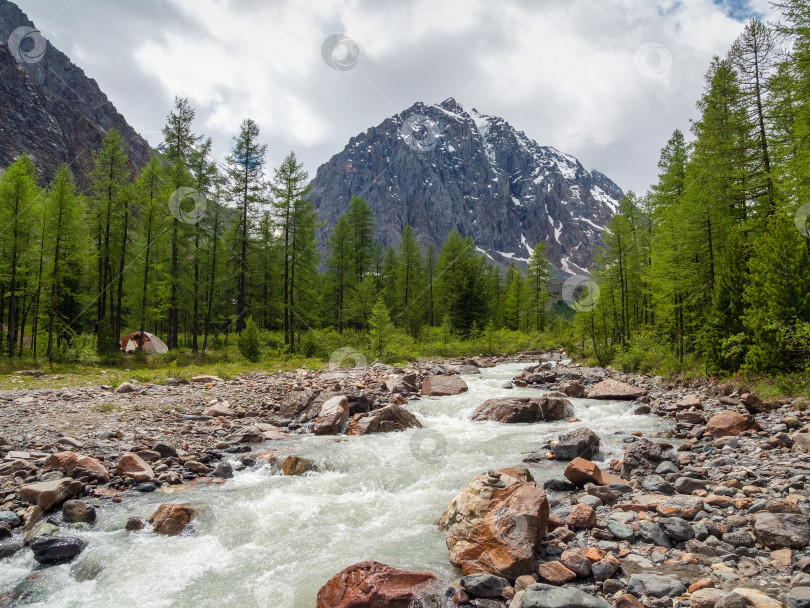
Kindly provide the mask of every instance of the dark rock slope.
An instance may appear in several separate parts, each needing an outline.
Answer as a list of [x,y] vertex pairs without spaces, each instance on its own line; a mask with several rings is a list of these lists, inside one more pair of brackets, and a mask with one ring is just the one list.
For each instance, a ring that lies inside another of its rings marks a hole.
[[[0,0],[0,169],[7,167],[21,152],[26,151],[34,158],[38,172],[45,180],[49,179],[61,162],[67,162],[81,184],[85,181],[84,176],[91,166],[92,155],[109,129],[114,128],[120,132],[127,143],[129,157],[135,166],[142,166],[149,160],[149,144],[132,128],[100,89],[96,81],[90,78],[63,53],[46,41],[47,32],[26,37],[21,43],[23,56],[12,34],[20,27],[35,28],[33,24],[16,5],[6,0]],[[38,39],[43,44],[42,50],[36,49]]]

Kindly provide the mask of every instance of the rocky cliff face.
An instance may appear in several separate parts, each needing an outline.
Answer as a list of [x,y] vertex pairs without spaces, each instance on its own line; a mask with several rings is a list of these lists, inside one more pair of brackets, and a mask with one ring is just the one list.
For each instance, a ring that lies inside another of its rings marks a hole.
[[410,223],[421,242],[440,245],[453,227],[464,236],[471,236],[478,248],[499,264],[527,261],[536,242],[546,241],[549,258],[561,274],[578,274],[592,266],[595,246],[601,242],[601,233],[624,194],[621,189],[602,173],[586,170],[576,158],[550,147],[542,147],[502,119],[465,110],[452,98],[436,105],[418,104],[351,139],[345,149],[319,168],[312,184],[312,198],[327,228],[345,211],[352,194],[365,198],[376,213],[376,235],[386,245],[397,245],[403,226]]
[[21,27],[34,28],[33,24],[16,5],[6,0],[0,0],[0,169],[7,167],[24,150],[34,158],[39,174],[47,181],[61,163],[67,162],[80,184],[84,181],[84,175],[92,165],[92,156],[109,129],[116,128],[127,142],[128,154],[134,165],[141,166],[148,162],[150,151],[148,143],[136,133],[99,88],[96,82],[71,62],[69,58],[45,40],[46,32],[33,34],[20,39]]

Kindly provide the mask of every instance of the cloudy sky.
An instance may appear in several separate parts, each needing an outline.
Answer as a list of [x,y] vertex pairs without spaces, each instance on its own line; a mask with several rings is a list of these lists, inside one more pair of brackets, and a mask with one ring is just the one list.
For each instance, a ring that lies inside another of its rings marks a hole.
[[[655,180],[658,151],[675,128],[688,129],[711,57],[725,53],[750,16],[769,17],[768,0],[147,0],[135,3],[97,0],[16,0],[45,36],[97,81],[128,121],[155,147],[161,140],[160,131],[175,95],[188,97],[197,110],[196,130],[213,138],[217,154],[224,157],[242,118],[255,118],[269,147],[271,165],[294,149],[312,173],[353,136],[420,101],[434,104],[452,96],[466,108],[500,116],[541,143],[576,155],[588,169],[600,169],[625,189],[644,190]],[[352,39],[337,46],[324,61],[324,42],[336,33]]]

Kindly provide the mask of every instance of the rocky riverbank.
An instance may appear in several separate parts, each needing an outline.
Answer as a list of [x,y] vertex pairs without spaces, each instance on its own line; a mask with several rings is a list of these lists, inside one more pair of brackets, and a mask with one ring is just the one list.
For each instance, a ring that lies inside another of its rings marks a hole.
[[[343,608],[369,606],[535,606],[541,597],[583,606],[598,600],[621,604],[726,606],[739,600],[752,604],[750,588],[791,606],[804,591],[804,552],[810,539],[804,483],[810,467],[804,453],[810,434],[801,432],[808,422],[795,403],[766,404],[729,386],[700,382],[671,385],[661,379],[565,365],[561,353],[421,364],[402,369],[383,366],[353,370],[297,371],[273,375],[253,374],[227,383],[210,377],[162,386],[127,383],[119,387],[7,392],[1,395],[0,556],[28,549],[41,564],[69,562],[83,551],[83,540],[71,537],[71,527],[92,526],[96,508],[146,492],[166,492],[187,485],[226,483],[236,469],[270,463],[282,474],[303,474],[315,464],[296,454],[287,439],[311,433],[322,435],[383,433],[420,425],[407,406],[408,400],[463,392],[468,388],[460,376],[505,361],[540,362],[513,379],[511,385],[538,388],[538,398],[497,399],[478,408],[472,419],[529,422],[570,418],[568,397],[624,399],[635,412],[672,418],[672,430],[655,437],[625,436],[625,456],[612,462],[600,459],[598,429],[579,428],[529,454],[515,454],[515,467],[481,472],[437,518],[448,539],[448,559],[466,575],[452,585],[439,587],[426,573],[404,573],[371,561],[346,569],[324,586],[317,605]],[[192,494],[185,494],[189,504],[169,504],[126,523],[131,532],[180,534],[197,515]],[[534,465],[556,459],[566,474],[539,487],[531,477]]]

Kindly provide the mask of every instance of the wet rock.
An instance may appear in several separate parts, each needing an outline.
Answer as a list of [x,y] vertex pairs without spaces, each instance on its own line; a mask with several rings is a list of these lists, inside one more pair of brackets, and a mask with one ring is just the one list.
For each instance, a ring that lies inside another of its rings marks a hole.
[[637,597],[648,596],[657,598],[668,597],[673,597],[684,594],[687,589],[686,585],[676,577],[658,574],[646,573],[640,573],[631,575],[628,585],[628,591]]
[[590,388],[587,394],[587,399],[622,400],[635,400],[645,395],[646,391],[638,387],[634,386],[609,378],[599,382]]
[[0,560],[12,556],[18,552],[23,548],[23,544],[16,540],[4,540],[0,542]]
[[503,590],[510,585],[509,581],[505,578],[490,574],[484,573],[478,573],[463,577],[460,582],[461,585],[466,592],[473,597],[482,598],[486,598],[501,599]]
[[452,501],[437,523],[440,529],[447,531],[446,541],[450,554],[450,562],[462,568],[464,574],[486,572],[511,579],[531,572],[534,561],[534,551],[545,535],[549,513],[549,505],[543,490],[535,484],[527,470],[523,469],[522,479],[505,472],[479,475]]
[[810,544],[810,527],[807,516],[791,513],[775,513],[761,512],[754,515],[754,533],[760,543],[764,546],[771,549],[788,548],[803,548]]
[[427,396],[442,396],[455,395],[468,391],[468,386],[464,380],[456,375],[435,375],[428,376],[423,379],[421,390],[421,394]]
[[8,524],[12,528],[18,527],[22,522],[20,518],[12,511],[0,511],[0,523]]
[[265,439],[263,432],[256,426],[245,426],[235,430],[223,439],[230,444],[238,444],[259,443],[264,441]]
[[576,486],[581,487],[588,483],[592,483],[596,485],[607,485],[611,483],[623,483],[622,479],[612,474],[601,471],[597,465],[590,461],[582,458],[575,458],[566,467],[564,471],[564,476]]
[[94,507],[80,500],[67,500],[62,507],[63,518],[66,523],[93,523],[96,519],[96,512]]
[[726,410],[710,418],[706,425],[705,431],[707,435],[717,438],[729,436],[735,436],[753,427],[755,423],[752,417],[748,414],[744,414],[730,410]]
[[282,465],[283,474],[286,476],[300,476],[310,471],[316,470],[316,465],[311,459],[293,455],[286,458]]
[[378,562],[362,562],[348,567],[329,580],[318,592],[315,608],[407,608],[421,588],[435,579],[432,574],[399,570]]
[[559,386],[559,391],[569,397],[576,398],[584,398],[586,394],[584,386],[580,383],[576,381],[571,381],[569,382],[561,382]]
[[504,423],[527,423],[562,420],[573,416],[573,408],[568,400],[551,397],[540,397],[534,398],[524,397],[522,398],[500,398],[490,399],[481,404],[473,413],[472,420],[481,421],[494,421]]
[[398,405],[394,404],[375,410],[367,414],[357,414],[348,421],[347,435],[364,435],[374,433],[397,432],[412,428],[423,428],[417,418],[409,411]]
[[20,498],[25,502],[38,506],[45,512],[58,505],[64,501],[81,493],[83,486],[81,482],[68,478],[64,478],[55,480],[35,483],[25,486],[20,489]]
[[349,417],[349,403],[347,397],[342,395],[333,397],[324,402],[321,407],[319,415],[315,422],[313,433],[317,435],[332,435],[340,433],[347,422]]
[[214,470],[214,476],[220,478],[225,479],[229,479],[234,477],[232,464],[224,460],[219,462],[216,466]]
[[522,608],[612,608],[610,604],[601,599],[588,594],[578,589],[556,587],[551,585],[538,583],[527,587],[522,598]]
[[592,431],[586,428],[580,428],[561,436],[559,440],[554,446],[553,450],[555,458],[559,460],[572,460],[578,457],[588,460],[592,459],[599,449],[600,441],[598,436]]
[[145,528],[145,524],[142,519],[136,517],[128,518],[125,528],[126,530],[131,532],[135,531],[139,531]]
[[184,463],[184,468],[193,473],[197,475],[206,475],[211,472],[211,468],[204,464],[198,461],[194,460],[189,460]]
[[131,452],[123,455],[116,466],[115,473],[121,477],[128,477],[133,479],[137,482],[145,482],[152,481],[155,477],[154,472],[149,464],[136,454]]
[[46,565],[58,565],[68,563],[74,559],[86,548],[87,544],[84,540],[78,538],[46,536],[41,536],[33,539],[29,545],[37,562]]
[[154,532],[170,536],[179,535],[186,527],[198,512],[189,504],[163,504],[149,517],[148,522],[153,525]]

